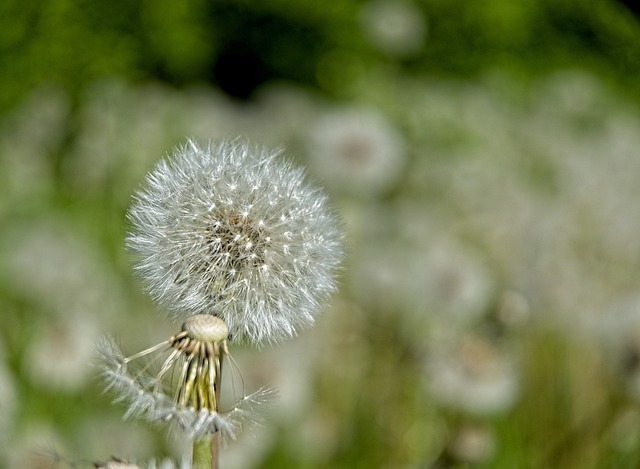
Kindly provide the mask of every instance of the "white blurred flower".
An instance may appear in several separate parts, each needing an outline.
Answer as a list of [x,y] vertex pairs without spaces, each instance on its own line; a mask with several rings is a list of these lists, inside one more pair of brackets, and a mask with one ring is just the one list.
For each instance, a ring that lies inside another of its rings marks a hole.
[[628,296],[614,299],[611,305],[602,311],[592,312],[584,317],[579,330],[584,333],[600,347],[607,367],[626,389],[630,396],[636,399],[640,399],[640,295],[636,292]]
[[79,316],[91,316],[102,321],[115,320],[123,309],[124,295],[119,281],[96,243],[88,237],[83,235],[82,230],[71,220],[61,216],[36,218],[12,225],[0,239],[0,269],[7,268],[7,277],[15,292],[49,312],[56,312],[56,318],[75,318]]
[[189,461],[185,459],[180,462],[176,462],[168,459],[157,461],[152,461],[142,466],[145,469],[190,469],[194,468]]
[[36,201],[48,197],[49,191],[54,187],[55,167],[53,154],[58,151],[65,138],[69,111],[68,97],[60,90],[52,87],[42,87],[31,93],[17,109],[8,114],[3,115],[0,119],[0,184],[3,190],[3,196],[0,202],[0,209],[16,202],[23,203],[32,196]]
[[95,462],[93,466],[97,469],[141,469],[141,466],[136,464],[116,457],[111,457],[108,461],[102,462]]
[[68,391],[75,391],[85,385],[91,375],[90,361],[93,356],[99,329],[98,324],[92,316],[82,315],[75,315],[75,317],[68,317],[51,324],[46,324],[30,344],[22,365],[33,383],[45,388]]
[[374,0],[366,3],[362,8],[360,18],[364,32],[370,41],[383,52],[392,56],[405,57],[414,55],[420,51],[424,45],[427,28],[425,18],[421,10],[412,2],[408,0]]
[[[6,362],[3,344],[0,342],[0,409],[3,409],[0,413],[0,446],[4,447],[8,443],[14,418],[16,414],[18,399],[18,394],[13,374],[7,365]],[[0,466],[4,460],[0,455]]]
[[95,462],[94,465],[96,469],[192,469],[194,466],[186,459],[180,462],[176,462],[170,459],[166,459],[159,461],[152,460],[146,463],[136,463],[113,457],[106,462]]
[[180,319],[197,314],[217,315],[225,321],[233,338],[257,343],[272,342],[295,335],[300,329],[312,325],[324,302],[336,288],[334,276],[342,255],[339,225],[329,209],[327,197],[320,189],[306,182],[303,171],[278,158],[277,153],[255,148],[241,141],[213,143],[203,147],[190,140],[168,160],[160,162],[148,176],[145,185],[137,194],[129,213],[133,228],[128,238],[128,245],[138,256],[137,268],[154,298],[161,306],[169,309],[172,317]]
[[514,363],[503,352],[487,339],[480,337],[464,336],[433,349],[428,361],[426,369],[427,386],[434,399],[443,405],[475,415],[489,415],[508,410],[513,406],[519,395],[519,381]]
[[494,280],[490,270],[476,253],[454,238],[447,239],[440,235],[434,234],[418,243],[414,243],[403,240],[381,243],[370,243],[360,255],[360,262],[356,265],[355,290],[364,303],[373,306],[378,310],[386,310],[390,312],[404,311],[417,313],[426,320],[437,320],[447,324],[469,324],[479,317],[485,312],[494,291]]
[[491,429],[482,426],[467,424],[456,430],[454,437],[449,446],[449,450],[454,457],[459,461],[463,461],[470,464],[481,464],[489,462],[496,454],[497,446],[496,438]]
[[398,180],[404,167],[405,159],[405,146],[403,138],[382,114],[372,109],[347,108],[327,112],[311,125],[308,137],[308,158],[310,166],[319,177],[329,185],[338,191],[363,196],[376,195],[392,187]]
[[[219,317],[204,314],[189,316],[183,325],[181,331],[163,342],[126,358],[112,339],[106,338],[99,344],[100,366],[107,389],[112,389],[116,394],[116,401],[124,401],[128,407],[124,418],[138,417],[157,423],[167,423],[175,430],[182,433],[189,439],[196,439],[219,431],[224,441],[235,438],[245,424],[258,423],[262,417],[261,412],[275,397],[274,391],[262,389],[249,395],[244,393],[244,381],[242,381],[242,397],[234,403],[232,408],[225,412],[220,409],[223,359],[227,359],[233,366],[237,366],[229,354],[227,346],[228,327]],[[148,364],[132,369],[132,363],[141,358],[148,356]],[[154,375],[149,367],[162,362]],[[236,392],[235,383],[232,377],[232,391]]]
[[[156,449],[156,441],[157,433],[151,428],[142,424],[131,424],[131,422],[123,422],[122,418],[115,414],[101,412],[87,413],[73,425],[75,434],[83,436],[82,455],[102,455],[107,450],[109,455],[123,455],[132,456],[153,455]],[[178,439],[168,440],[176,446],[182,442]]]
[[[192,469],[194,467],[189,460],[185,458],[181,462],[177,462],[170,459],[157,460],[153,459],[147,462],[140,463],[113,456],[106,461],[92,461],[91,467],[97,469]],[[57,451],[52,451],[48,450],[43,453],[37,454],[30,460],[29,468],[34,469],[64,469],[62,468],[75,469],[81,467],[85,467],[85,462],[81,463],[71,460]]]
[[64,454],[64,439],[57,425],[48,420],[23,421],[19,432],[15,431],[9,444],[3,447],[0,453],[0,467],[13,468],[48,469],[52,467],[57,468],[53,462],[64,462],[57,455]]

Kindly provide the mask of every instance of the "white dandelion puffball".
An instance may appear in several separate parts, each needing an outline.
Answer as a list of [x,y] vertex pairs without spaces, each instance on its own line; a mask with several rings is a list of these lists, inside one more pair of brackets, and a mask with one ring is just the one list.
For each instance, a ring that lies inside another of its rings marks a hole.
[[432,350],[426,368],[427,386],[433,398],[442,405],[480,416],[494,415],[511,409],[520,396],[520,382],[515,363],[508,351],[499,347],[486,338],[470,336],[459,336],[449,343],[445,343]]
[[400,177],[405,165],[405,143],[403,137],[382,114],[374,109],[364,108],[344,108],[328,111],[311,124],[307,141],[307,155],[311,169],[336,191],[361,197],[376,196],[394,186]]
[[424,45],[427,31],[427,24],[419,7],[409,0],[373,0],[364,4],[360,14],[360,19],[364,34],[372,43],[375,47],[391,56],[400,57],[409,57],[419,53]]
[[201,146],[191,140],[176,151],[172,158],[160,162],[147,177],[144,187],[137,193],[129,214],[133,227],[128,239],[128,246],[138,257],[136,268],[147,285],[152,296],[177,321],[196,314],[215,314],[225,321],[234,340],[255,342],[273,342],[293,336],[302,328],[312,325],[323,304],[336,289],[335,274],[342,256],[340,225],[329,209],[327,197],[323,191],[308,183],[302,170],[279,158],[278,152],[255,148],[243,141],[228,141]]

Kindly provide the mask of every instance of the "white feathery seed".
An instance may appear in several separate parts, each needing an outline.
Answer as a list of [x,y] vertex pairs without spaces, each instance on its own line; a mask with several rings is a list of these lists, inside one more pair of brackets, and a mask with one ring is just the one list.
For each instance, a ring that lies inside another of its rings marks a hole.
[[167,359],[164,365],[165,371],[153,376],[149,371],[149,365],[158,359],[158,353],[149,359],[149,363],[140,369],[133,369],[129,366],[132,360],[145,355],[154,354],[166,344],[165,351],[171,348],[168,341],[131,357],[126,358],[112,337],[104,337],[98,345],[99,366],[105,385],[105,390],[112,390],[116,395],[115,402],[121,402],[128,406],[124,418],[140,418],[153,423],[168,424],[172,431],[179,433],[189,439],[196,439],[219,431],[223,442],[234,440],[245,425],[256,425],[262,422],[265,412],[273,403],[277,395],[275,390],[263,388],[236,401],[231,409],[224,411],[203,407],[197,409],[190,403],[184,405],[177,401],[175,396],[184,391],[184,385],[177,390],[165,389],[163,381],[169,366],[176,366],[176,360]]
[[202,146],[190,140],[169,159],[161,161],[148,176],[143,188],[137,193],[129,213],[132,229],[128,237],[128,246],[138,257],[137,270],[147,285],[152,296],[175,319],[181,320],[196,314],[217,315],[225,321],[234,340],[256,343],[275,342],[293,336],[301,329],[312,325],[323,304],[336,289],[335,274],[342,256],[341,235],[337,219],[329,209],[327,197],[323,191],[308,182],[302,170],[279,158],[278,152],[255,148],[243,141],[226,141]]

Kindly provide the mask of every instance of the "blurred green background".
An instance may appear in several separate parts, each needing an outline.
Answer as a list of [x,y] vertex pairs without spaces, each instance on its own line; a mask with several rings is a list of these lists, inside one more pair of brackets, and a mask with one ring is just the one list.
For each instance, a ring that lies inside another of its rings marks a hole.
[[282,399],[265,426],[243,435],[222,452],[222,467],[541,468],[640,468],[640,115],[640,18],[634,9],[616,1],[387,0],[315,2],[310,0],[34,1],[0,0],[0,468],[49,467],[58,454],[57,468],[107,459],[112,455],[141,462],[154,458],[181,458],[185,444],[139,422],[121,422],[122,408],[103,393],[91,363],[98,338],[113,333],[131,354],[161,341],[176,329],[144,294],[124,247],[130,196],[153,164],[190,136],[199,139],[245,137],[286,151],[327,187],[346,225],[348,253],[339,293],[316,326],[289,343],[258,350],[233,346],[248,383],[279,387]]

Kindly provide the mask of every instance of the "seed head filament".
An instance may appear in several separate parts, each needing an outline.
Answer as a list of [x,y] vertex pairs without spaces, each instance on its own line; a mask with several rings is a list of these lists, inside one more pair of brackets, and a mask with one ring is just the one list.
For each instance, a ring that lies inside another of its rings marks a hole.
[[[122,367],[143,356],[151,356],[147,364],[138,370],[136,381],[163,355],[168,353],[154,377],[143,386],[144,390],[152,388],[154,394],[164,394],[166,386],[171,386],[170,395],[178,408],[190,408],[196,411],[205,409],[211,412],[219,412],[223,360],[226,356],[235,365],[227,346],[228,329],[226,324],[220,317],[204,314],[189,316],[182,325],[182,330],[162,343],[123,359]],[[179,378],[175,381],[175,376],[179,370]]]
[[[188,331],[184,330],[170,339],[172,349],[179,354],[184,357],[176,390],[175,399],[176,404],[186,407],[190,407],[196,410],[205,409],[213,411],[218,411],[219,396],[221,385],[223,355],[228,353],[226,338],[221,341],[207,341],[191,337]],[[171,355],[167,360],[171,359]]]
[[[262,389],[247,395],[244,380],[237,364],[229,352],[227,341],[229,334],[227,325],[221,318],[208,314],[196,314],[188,317],[182,325],[182,330],[158,344],[129,356],[123,354],[113,339],[107,338],[100,342],[98,350],[101,356],[101,368],[107,389],[114,389],[118,395],[116,400],[127,402],[128,408],[124,418],[140,417],[152,422],[166,423],[190,439],[194,439],[220,432],[222,439],[233,439],[246,423],[258,423],[262,418],[261,411],[275,399],[274,390]],[[221,409],[221,396],[223,363],[228,360],[231,366],[228,386],[232,396],[229,408]],[[235,377],[239,377],[241,388],[236,388]]]

